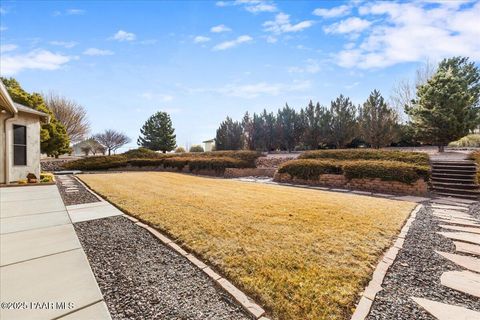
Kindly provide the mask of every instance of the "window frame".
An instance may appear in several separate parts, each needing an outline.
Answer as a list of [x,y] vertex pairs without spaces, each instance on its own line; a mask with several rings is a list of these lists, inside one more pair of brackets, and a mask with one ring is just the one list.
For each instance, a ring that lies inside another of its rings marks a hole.
[[[13,124],[12,128],[13,144],[12,142],[13,148],[13,166],[27,166],[27,148],[27,126],[23,125],[15,124]],[[15,142],[15,129],[20,128],[20,127],[24,129],[24,144],[16,143]],[[16,153],[15,151],[16,147],[23,147],[24,149],[24,158],[22,164],[16,164]]]

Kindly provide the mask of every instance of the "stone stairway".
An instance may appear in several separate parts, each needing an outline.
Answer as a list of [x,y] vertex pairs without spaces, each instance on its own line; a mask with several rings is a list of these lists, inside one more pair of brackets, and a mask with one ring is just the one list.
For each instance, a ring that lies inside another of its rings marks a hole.
[[432,190],[435,195],[468,199],[474,200],[478,200],[480,195],[480,187],[476,181],[477,166],[473,161],[467,160],[456,160],[454,161],[439,160],[431,162],[432,168],[432,175],[431,180],[432,186]]

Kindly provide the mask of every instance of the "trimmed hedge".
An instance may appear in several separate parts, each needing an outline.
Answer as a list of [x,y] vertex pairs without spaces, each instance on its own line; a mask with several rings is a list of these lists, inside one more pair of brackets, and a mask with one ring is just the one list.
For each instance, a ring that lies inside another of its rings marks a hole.
[[98,156],[90,157],[69,162],[66,163],[62,166],[67,169],[78,170],[104,170],[112,168],[124,167],[128,164],[128,160],[125,156],[121,155],[112,155],[110,156]]
[[227,168],[244,168],[249,167],[249,163],[243,160],[236,159],[228,157],[216,157],[212,158],[194,158],[190,160],[188,164],[190,171],[205,170],[214,170],[218,172],[223,171]]
[[343,149],[341,150],[324,150],[306,151],[299,156],[299,159],[324,159],[347,160],[382,160],[395,161],[429,166],[429,158],[428,154],[419,152],[413,152],[390,150],[357,149]]
[[140,148],[129,150],[123,153],[122,155],[130,159],[149,158],[156,158],[163,155],[152,150],[146,148],[140,147]]
[[307,180],[317,180],[321,174],[342,174],[348,179],[359,179],[366,178],[373,179],[377,178],[388,181],[396,181],[411,184],[420,179],[428,180],[429,176],[429,167],[425,166],[395,161],[364,160],[352,161],[324,160],[304,159],[299,160],[294,160],[284,163],[278,170],[279,173],[287,173],[294,177]]
[[[469,155],[468,159],[472,160],[478,165],[476,166],[480,166],[480,151],[474,151]],[[476,177],[477,183],[480,181],[480,170],[477,169]]]

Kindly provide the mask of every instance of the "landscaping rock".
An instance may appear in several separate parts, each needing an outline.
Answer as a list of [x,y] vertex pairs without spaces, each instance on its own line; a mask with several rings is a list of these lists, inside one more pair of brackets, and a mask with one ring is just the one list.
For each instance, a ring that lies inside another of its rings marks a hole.
[[113,319],[217,319],[221,320],[242,319],[252,319],[228,294],[217,287],[213,281],[202,271],[196,267],[185,257],[168,248],[145,229],[137,226],[124,217],[113,217],[74,224],[76,231],[89,260],[96,278]]
[[56,176],[56,183],[61,196],[65,205],[67,206],[81,204],[96,202],[101,201],[91,193],[80,183],[74,178],[70,175],[62,175],[60,176]]

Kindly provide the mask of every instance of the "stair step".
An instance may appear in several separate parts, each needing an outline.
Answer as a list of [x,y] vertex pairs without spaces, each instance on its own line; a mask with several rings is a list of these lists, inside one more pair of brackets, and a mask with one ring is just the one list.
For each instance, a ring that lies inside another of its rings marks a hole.
[[477,164],[473,161],[469,160],[463,160],[461,161],[431,161],[431,164],[434,165],[451,165],[460,166],[467,165],[467,166],[471,165],[475,165]]
[[480,196],[476,195],[463,195],[448,193],[450,192],[435,191],[434,194],[437,195],[444,197],[449,197],[465,199],[478,200]]
[[432,178],[441,178],[460,179],[475,180],[476,176],[476,174],[463,174],[445,173],[440,173],[432,172]]
[[473,177],[469,179],[465,179],[451,178],[439,177],[433,176],[431,177],[432,183],[438,182],[441,183],[445,183],[464,184],[473,184],[475,183],[475,179]]
[[467,184],[463,183],[459,183],[445,182],[432,181],[432,185],[435,187],[442,187],[458,189],[462,189],[466,190],[471,189],[479,189],[480,186],[476,184],[472,183]]
[[454,194],[473,194],[480,195],[480,190],[478,189],[460,189],[448,187],[438,186],[434,186],[432,189],[435,191],[442,191]]
[[449,165],[432,165],[432,169],[435,170],[452,170],[471,171],[475,171],[476,170],[476,166],[474,165],[457,166]]

